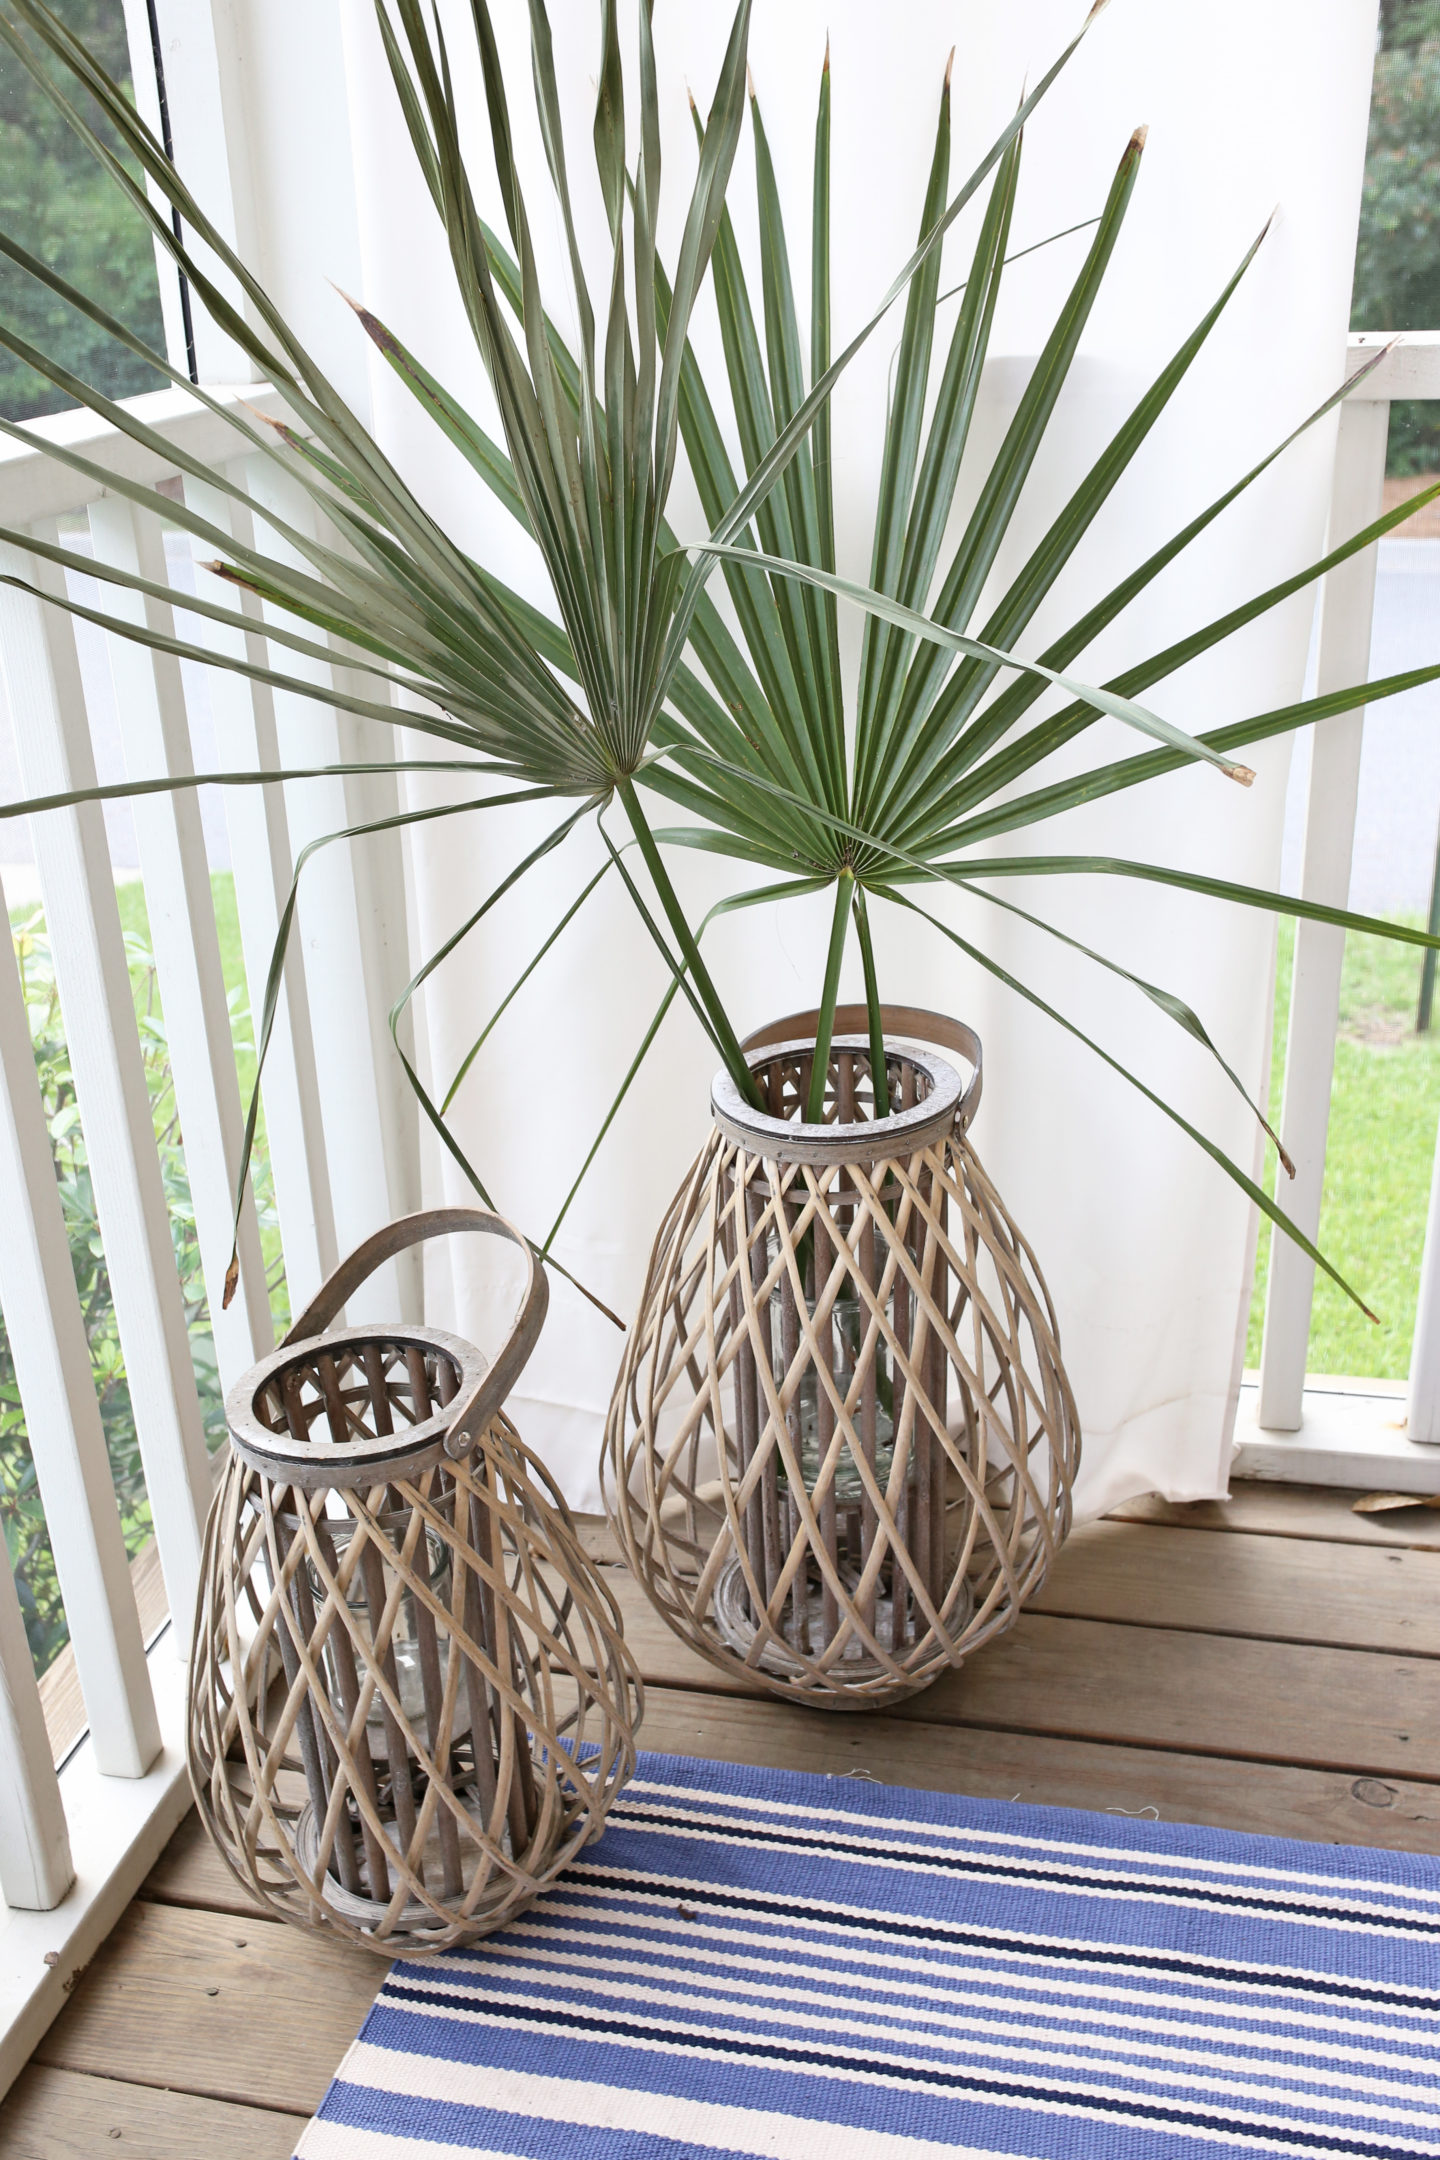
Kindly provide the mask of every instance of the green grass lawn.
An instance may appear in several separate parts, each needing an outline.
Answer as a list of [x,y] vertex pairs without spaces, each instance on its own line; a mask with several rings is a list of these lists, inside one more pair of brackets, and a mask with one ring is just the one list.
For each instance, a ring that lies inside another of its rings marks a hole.
[[[1380,1326],[1372,1325],[1328,1278],[1318,1274],[1307,1363],[1310,1371],[1403,1379],[1407,1375],[1440,1101],[1440,1031],[1417,1037],[1415,1023],[1421,968],[1420,949],[1351,934],[1346,942],[1325,1183],[1318,1244],[1379,1315]],[[1279,1124],[1294,937],[1293,924],[1282,922],[1278,955],[1270,1115]],[[1262,1221],[1247,1346],[1247,1365],[1259,1362],[1271,1225]],[[1269,1189],[1274,1190],[1273,1152]]]

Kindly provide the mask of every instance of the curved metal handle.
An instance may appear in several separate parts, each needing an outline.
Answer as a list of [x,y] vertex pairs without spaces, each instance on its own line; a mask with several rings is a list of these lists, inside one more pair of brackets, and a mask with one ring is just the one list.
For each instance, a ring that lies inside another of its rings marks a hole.
[[[966,1130],[979,1105],[983,1083],[983,1052],[978,1034],[966,1024],[922,1008],[884,1004],[880,1008],[881,1028],[887,1033],[908,1036],[958,1052],[974,1066],[972,1076],[956,1108],[955,1129]],[[816,1033],[820,1017],[818,1008],[785,1016],[744,1038],[739,1046],[744,1053]],[[833,1029],[836,1033],[869,1035],[869,1009],[864,1003],[836,1006]]]
[[403,1250],[436,1236],[465,1232],[492,1234],[512,1243],[525,1255],[527,1281],[503,1346],[470,1391],[450,1406],[451,1424],[446,1441],[446,1452],[458,1456],[476,1439],[505,1400],[529,1358],[542,1327],[548,1304],[548,1279],[522,1231],[489,1210],[459,1207],[421,1211],[402,1217],[365,1240],[341,1261],[283,1339],[283,1347],[323,1334],[352,1295],[379,1266]]

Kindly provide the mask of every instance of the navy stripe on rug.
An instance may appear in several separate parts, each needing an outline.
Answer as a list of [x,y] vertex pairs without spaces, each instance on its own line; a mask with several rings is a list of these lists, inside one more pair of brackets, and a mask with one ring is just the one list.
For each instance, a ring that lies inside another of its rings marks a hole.
[[298,2160],[693,2160],[935,2160],[1002,2155],[1048,2160],[1213,2160],[1217,2153],[1440,2157],[1440,1861],[1430,1857],[1264,1839],[1188,1826],[971,1800],[830,1778],[646,1754],[599,1839],[544,1898],[504,1932],[433,1961],[397,1962],[299,2149]]

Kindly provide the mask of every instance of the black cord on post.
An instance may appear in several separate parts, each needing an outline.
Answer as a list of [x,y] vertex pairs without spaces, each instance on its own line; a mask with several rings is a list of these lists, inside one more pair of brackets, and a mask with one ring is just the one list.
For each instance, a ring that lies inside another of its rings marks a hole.
[[[153,63],[157,88],[163,145],[166,157],[174,165],[174,151],[156,0],[147,0],[147,14]],[[199,383],[199,377],[189,285],[183,272],[177,269],[188,375],[192,383]],[[177,241],[183,241],[182,225],[178,209],[171,205],[172,227]]]

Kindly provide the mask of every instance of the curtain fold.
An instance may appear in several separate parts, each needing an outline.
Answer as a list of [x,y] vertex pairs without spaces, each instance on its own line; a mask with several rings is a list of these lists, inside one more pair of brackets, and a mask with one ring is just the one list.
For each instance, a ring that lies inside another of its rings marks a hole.
[[[1151,130],[1131,216],[995,578],[1006,579],[1163,361],[1211,302],[1273,208],[1275,224],[1225,320],[1029,634],[1031,650],[1270,447],[1333,388],[1343,367],[1376,0],[1219,0],[1202,14],[1115,0],[1030,127],[1013,235],[1018,248],[1094,213],[1134,126]],[[1251,1207],[1189,1140],[1078,1041],[986,977],[914,917],[884,910],[876,927],[884,993],[970,1019],[986,1039],[987,1085],[975,1142],[1047,1272],[1085,1432],[1082,1514],[1152,1488],[1180,1498],[1224,1491],[1253,1241]],[[963,173],[1075,26],[1077,8],[1050,0],[1001,11],[913,0],[900,12],[852,0],[758,0],[751,57],[796,258],[808,260],[811,128],[828,27],[833,71],[835,342],[862,319],[914,242],[947,52],[956,43],[954,173]],[[537,1236],[554,1220],[666,983],[661,966],[612,876],[510,1009],[456,1096],[454,1126],[505,1211]],[[995,885],[1002,896],[1191,1002],[1253,1093],[1264,1086],[1274,933],[1267,918],[1119,879],[1034,878]],[[480,414],[493,412],[395,106],[369,0],[342,0],[365,300]],[[713,1054],[677,1007],[571,1208],[554,1249],[565,1265],[628,1319],[665,1204],[705,1136]],[[1134,988],[985,901],[954,894],[936,906],[1252,1170],[1260,1163],[1255,1119],[1209,1059]],[[1321,552],[1334,434],[1323,422],[1084,656],[1095,681]],[[1268,885],[1277,876],[1288,746],[1261,748],[1248,793],[1206,769],[1108,800],[1003,848],[1145,857]],[[604,855],[588,832],[551,855],[433,980],[418,1014],[423,1059],[442,1091],[492,1008]],[[578,1506],[596,1504],[598,1442],[621,1341],[609,1322],[557,1280],[547,1330],[515,1404],[517,1418]],[[547,592],[532,550],[377,361],[370,384],[380,437],[465,544],[543,604]],[[831,903],[827,898],[735,917],[712,935],[711,962],[741,1032],[818,996]],[[1157,710],[1193,730],[1278,704],[1300,693],[1312,613],[1304,595],[1151,695]],[[421,827],[409,846],[419,954],[434,949],[547,829],[539,812]],[[896,310],[835,396],[839,569],[865,579]],[[661,238],[671,258],[695,158],[685,86],[706,105],[728,29],[727,10],[656,8],[667,210]],[[1083,232],[1017,264],[998,317],[975,440],[996,441],[1087,242]],[[572,178],[587,170],[599,13],[588,0],[553,0]],[[432,1286],[432,1317],[484,1343],[505,1285],[484,1273],[492,1258],[458,1248]],[[543,158],[530,102],[526,10],[495,11],[510,72],[518,154],[542,202]],[[699,857],[677,866],[692,920],[727,887],[727,866]],[[1055,763],[1056,774],[1134,745],[1105,721]],[[731,197],[743,249],[755,261],[748,137]],[[565,291],[557,220],[536,216],[551,294]],[[476,178],[485,172],[483,101],[466,58]],[[682,483],[671,514],[682,535],[702,531],[698,503]],[[432,1150],[432,1198],[463,1196],[457,1172]],[[696,330],[703,362],[719,364],[709,300]],[[584,245],[602,240],[598,190],[581,223]],[[851,616],[842,637],[853,684],[860,624]],[[457,7],[450,51],[466,56],[470,35]]]

